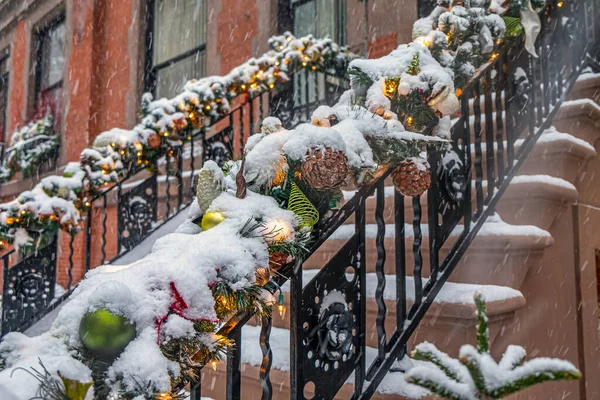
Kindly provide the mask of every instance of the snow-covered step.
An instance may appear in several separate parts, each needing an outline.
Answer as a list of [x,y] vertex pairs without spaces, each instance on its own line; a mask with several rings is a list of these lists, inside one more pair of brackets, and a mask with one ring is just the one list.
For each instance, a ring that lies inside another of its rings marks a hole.
[[[540,260],[545,249],[553,244],[553,239],[549,233],[535,226],[525,225],[512,225],[503,221],[498,217],[492,217],[485,223],[450,278],[452,282],[483,284],[495,284],[519,289],[525,275],[531,266]],[[325,242],[304,264],[304,269],[319,269],[338,252],[344,244],[354,233],[354,225],[343,225],[334,234],[331,239]],[[366,263],[368,272],[374,272],[377,255],[375,239],[378,227],[369,223],[366,227]],[[389,275],[395,272],[395,231],[393,225],[387,225],[384,242],[387,253],[384,269]],[[406,262],[408,273],[412,274],[414,259],[412,250],[413,232],[411,224],[405,224],[406,250]],[[429,276],[429,245],[427,224],[421,225],[423,236],[421,252],[423,259],[423,276]],[[440,251],[440,261],[444,258],[464,227],[459,224]]]
[[577,80],[573,88],[569,94],[568,100],[574,100],[588,98],[600,104],[600,74],[598,73],[589,72],[580,75]]
[[[576,201],[578,197],[578,191],[574,185],[563,179],[547,175],[518,175],[512,180],[508,189],[500,200],[497,210],[501,210],[500,216],[507,222],[519,225],[534,225],[546,230],[549,228],[562,208]],[[383,211],[384,220],[388,224],[393,224],[395,220],[394,188],[390,186],[385,186],[385,201]],[[371,196],[366,201],[366,224],[376,224],[375,214],[376,210],[376,196]],[[411,199],[406,199],[404,203],[405,223],[412,223],[414,211]],[[422,215],[421,220],[423,224],[428,223],[428,216],[427,212],[428,200],[426,194],[421,197],[420,202],[422,209]],[[475,181],[472,181],[472,198],[476,200]],[[487,196],[487,181],[483,181],[484,196]],[[351,198],[354,192],[344,192],[345,198]],[[354,218],[350,218],[345,224],[354,224]]]
[[[533,175],[544,174],[564,179],[576,185],[579,172],[588,160],[596,157],[597,153],[591,144],[570,134],[559,132],[556,128],[552,127],[543,133],[517,173],[524,175]],[[486,152],[487,146],[483,142],[482,147],[482,166],[484,179],[487,175],[487,163]],[[514,148],[516,155],[524,140],[520,139],[515,142]],[[506,143],[504,143],[504,165],[507,165],[507,152]],[[495,174],[497,172],[497,151],[494,159]],[[475,159],[474,144],[471,145],[473,163]],[[496,142],[493,149],[499,149]]]

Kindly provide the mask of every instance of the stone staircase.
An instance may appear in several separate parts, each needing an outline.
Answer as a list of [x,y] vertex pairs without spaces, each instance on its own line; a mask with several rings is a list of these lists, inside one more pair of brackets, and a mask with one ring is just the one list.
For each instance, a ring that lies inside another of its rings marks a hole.
[[[594,350],[599,348],[597,307],[589,301],[582,307],[588,319],[583,323],[590,328],[578,333],[575,305],[578,298],[576,287],[577,264],[573,269],[574,248],[572,206],[579,203],[600,207],[600,161],[594,148],[600,141],[600,107],[594,101],[599,101],[600,77],[583,75],[571,95],[572,101],[565,103],[554,121],[555,126],[544,133],[496,207],[496,215],[488,219],[409,341],[408,347],[426,340],[455,356],[462,344],[475,342],[475,324],[473,294],[477,291],[483,292],[488,300],[492,354],[498,359],[508,344],[522,344],[532,356],[540,355],[566,358],[582,368],[600,365],[597,350],[582,358],[578,346],[595,341]],[[375,301],[377,251],[375,241],[377,230],[375,219],[376,200],[373,195],[366,203],[367,305],[367,366],[377,352],[376,318],[379,310]],[[274,315],[271,342],[274,358],[270,376],[275,399],[289,398],[289,316]],[[242,329],[242,398],[250,400],[262,397],[259,373],[262,356],[259,345],[259,321],[254,321]],[[386,181],[384,218],[387,225],[385,236],[387,254],[384,270],[387,275],[384,296],[387,308],[386,332],[392,332],[396,323],[396,293],[394,249],[394,188]],[[535,387],[511,398],[529,399],[600,398],[600,385],[585,380],[582,387],[578,382],[554,383]],[[308,283],[354,233],[354,219],[350,219],[304,263],[304,283]],[[386,376],[373,399],[396,399],[424,395],[419,388],[403,383],[402,372],[391,372]],[[204,369],[202,385],[203,394],[216,399],[223,398],[226,368],[223,362],[215,371]],[[412,253],[412,205],[405,200],[406,266],[415,265]],[[429,277],[429,260],[427,214],[424,210],[421,227],[423,232],[423,277]],[[351,378],[335,398],[348,399],[352,391]],[[451,235],[440,252],[440,259],[444,258],[457,237]],[[407,300],[414,299],[412,276],[406,278]],[[421,206],[427,210],[427,196],[421,196]],[[411,367],[402,361],[398,366],[400,371]],[[590,263],[587,276],[596,275]],[[600,227],[590,228],[600,236]],[[312,398],[309,389],[304,397]],[[519,140],[514,147],[517,152],[520,144]],[[595,283],[595,277],[588,282]]]

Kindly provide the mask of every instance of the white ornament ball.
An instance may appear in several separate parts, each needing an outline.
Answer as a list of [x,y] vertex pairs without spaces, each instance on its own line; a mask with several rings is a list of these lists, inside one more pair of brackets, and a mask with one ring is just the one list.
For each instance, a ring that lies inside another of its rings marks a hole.
[[443,116],[451,115],[458,111],[460,105],[459,101],[457,97],[454,93],[450,93],[446,98],[440,101],[435,105],[435,109],[440,112]]
[[405,82],[401,82],[398,87],[398,91],[399,95],[405,96],[409,94],[411,89],[410,84],[409,84]]

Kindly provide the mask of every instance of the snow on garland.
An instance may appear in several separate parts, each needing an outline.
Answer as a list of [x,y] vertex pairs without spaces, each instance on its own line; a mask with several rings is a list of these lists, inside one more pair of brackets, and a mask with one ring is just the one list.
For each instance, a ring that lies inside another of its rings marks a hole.
[[10,146],[6,151],[6,155],[0,168],[0,183],[12,179],[16,172],[20,170],[25,177],[29,176],[36,172],[39,166],[45,162],[55,157],[59,146],[60,138],[54,131],[54,120],[51,114],[47,113],[44,117],[30,123],[23,127],[18,129],[11,135]]
[[[93,380],[95,398],[151,399],[161,393],[176,395],[190,379],[197,379],[198,368],[221,359],[226,346],[233,344],[218,332],[229,317],[239,312],[267,315],[275,301],[271,293],[278,290],[270,280],[272,274],[306,252],[311,236],[312,225],[303,223],[313,212],[310,207],[318,210],[319,218],[327,212],[341,184],[350,181],[359,182],[365,170],[373,171],[379,165],[370,161],[368,166],[354,163],[337,186],[312,187],[306,179],[306,165],[310,164],[313,172],[322,168],[325,158],[310,158],[316,151],[336,153],[338,162],[348,164],[347,152],[353,151],[358,134],[366,141],[366,137],[409,142],[422,149],[429,143],[444,145],[444,139],[403,131],[401,125],[393,124],[360,108],[339,107],[339,125],[354,131],[352,136],[323,125],[318,115],[326,111],[335,113],[336,108],[320,110],[313,115],[313,124],[303,124],[293,131],[282,129],[280,121],[272,117],[263,122],[263,132],[252,139],[245,159],[253,162],[229,161],[221,168],[209,160],[200,172],[198,187],[203,189],[192,209],[188,222],[201,219],[201,227],[167,235],[157,241],[150,255],[132,264],[124,266],[101,266],[89,272],[60,312],[50,331],[38,337],[28,338],[18,332],[7,335],[0,346],[0,354],[7,368],[0,376],[0,393],[15,399],[27,399],[35,395],[44,396],[43,385],[36,385],[28,371],[40,361],[49,373],[42,381],[52,381],[65,371],[78,371],[74,379],[84,385]],[[252,188],[239,195],[244,174],[248,181],[255,176]],[[293,206],[298,197],[309,203],[309,207],[297,208]],[[321,178],[317,173],[312,179],[317,181]],[[283,163],[285,168],[272,168]],[[372,158],[380,159],[376,151]]]
[[[148,92],[142,98],[142,118],[140,123],[130,130],[116,128],[98,135],[92,147],[82,151],[80,161],[69,163],[63,175],[46,177],[34,189],[24,192],[13,201],[0,205],[0,250],[2,243],[13,243],[16,232],[31,232],[33,239],[25,243],[30,246],[39,246],[40,232],[45,232],[51,235],[60,229],[75,235],[79,229],[80,213],[87,209],[94,194],[119,181],[129,169],[129,165],[147,166],[165,154],[172,145],[191,139],[193,131],[204,128],[230,111],[229,101],[241,95],[255,95],[272,89],[277,82],[286,82],[293,71],[304,68],[321,71],[344,68],[355,55],[345,47],[338,45],[329,38],[318,39],[310,35],[298,38],[287,32],[282,35],[274,36],[269,39],[272,50],[237,67],[225,76],[213,76],[187,82],[183,92],[173,98],[153,100]],[[0,182],[4,173],[8,180],[14,173],[7,169],[0,171]],[[47,123],[42,120],[31,126],[36,129]]]

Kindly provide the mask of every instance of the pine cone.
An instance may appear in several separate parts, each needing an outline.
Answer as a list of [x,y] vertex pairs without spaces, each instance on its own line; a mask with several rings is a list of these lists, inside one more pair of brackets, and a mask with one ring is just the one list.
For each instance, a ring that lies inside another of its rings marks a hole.
[[401,195],[412,197],[418,197],[428,190],[431,184],[431,172],[429,166],[425,160],[407,159],[399,165],[399,167],[393,172],[393,181],[396,189]]
[[279,251],[273,251],[270,253],[269,262],[269,266],[272,270],[276,271],[280,269],[284,266],[291,262],[291,257],[286,253]]
[[209,169],[202,169],[198,175],[198,182],[196,192],[196,197],[201,213],[204,214],[210,206],[213,200],[217,198],[223,191],[218,181],[214,177],[212,173]]
[[147,140],[148,146],[153,149],[159,147],[161,144],[161,139],[160,135],[156,134],[152,134],[154,135],[149,136]]
[[347,158],[341,151],[334,151],[330,148],[326,148],[324,153],[319,149],[312,149],[308,154],[306,158],[302,163],[301,168],[301,172],[302,180],[311,187],[318,190],[327,190],[341,186],[344,182],[349,172]]

